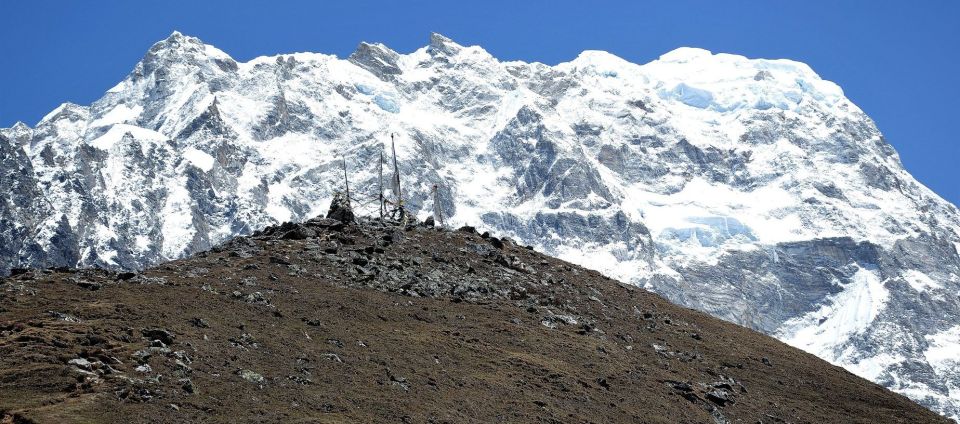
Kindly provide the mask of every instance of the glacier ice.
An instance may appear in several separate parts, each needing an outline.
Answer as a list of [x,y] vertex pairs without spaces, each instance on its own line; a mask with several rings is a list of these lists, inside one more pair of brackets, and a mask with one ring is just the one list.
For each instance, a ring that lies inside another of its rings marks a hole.
[[672,89],[664,94],[664,98],[673,98],[687,105],[701,109],[708,108],[713,102],[713,94],[708,90],[692,87],[684,83],[679,83]]
[[377,94],[373,100],[379,107],[385,111],[392,113],[399,113],[400,108],[396,100],[392,96],[381,94]]

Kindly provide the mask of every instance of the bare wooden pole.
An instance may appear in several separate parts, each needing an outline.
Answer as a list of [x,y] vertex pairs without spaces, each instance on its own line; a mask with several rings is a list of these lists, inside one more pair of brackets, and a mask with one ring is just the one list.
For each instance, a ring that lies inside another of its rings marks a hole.
[[433,199],[434,219],[437,225],[443,228],[443,221],[441,205],[439,201],[438,189],[438,185],[434,184],[433,187]]
[[349,183],[346,163],[345,161],[345,157],[342,157],[342,164],[344,175],[344,179],[346,198],[348,208],[351,206],[350,197]]
[[381,145],[378,167],[378,176],[379,184],[378,188],[379,194],[379,214],[381,219],[384,219],[385,207],[383,191],[383,149]]
[[394,139],[394,135],[395,134],[391,133],[391,141],[393,158],[394,174],[394,189],[396,197],[396,204],[398,208],[402,208],[402,195],[400,181],[400,175],[397,162],[396,152]]

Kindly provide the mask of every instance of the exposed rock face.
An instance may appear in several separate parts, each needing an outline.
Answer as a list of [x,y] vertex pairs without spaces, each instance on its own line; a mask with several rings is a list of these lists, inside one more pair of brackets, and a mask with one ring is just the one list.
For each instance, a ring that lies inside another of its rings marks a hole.
[[517,245],[466,226],[455,232],[362,218],[350,226],[326,217],[272,226],[185,259],[170,262],[130,276],[101,270],[26,271],[0,282],[0,422],[203,422],[207,423],[290,422],[520,422],[691,423],[784,422],[813,423],[948,423],[947,419],[898,395],[765,335],[671,303],[647,291]]
[[602,52],[585,52],[572,61],[554,66],[498,61],[480,48],[461,46],[439,34],[414,53],[400,54],[380,44],[362,44],[348,60],[309,53],[258,58],[243,64],[196,39],[176,33],[153,46],[127,78],[90,106],[64,104],[31,128],[22,124],[0,130],[3,202],[0,212],[0,268],[64,265],[135,269],[202,251],[230,237],[284,221],[301,221],[321,213],[342,179],[341,156],[349,163],[356,215],[376,215],[377,163],[394,132],[405,208],[423,219],[433,211],[433,185],[447,224],[476,223],[556,255],[656,291],[673,300],[779,337],[952,416],[960,415],[960,384],[954,352],[960,345],[960,216],[957,209],[911,178],[867,115],[804,64],[783,60],[754,60],[684,47],[641,67]]

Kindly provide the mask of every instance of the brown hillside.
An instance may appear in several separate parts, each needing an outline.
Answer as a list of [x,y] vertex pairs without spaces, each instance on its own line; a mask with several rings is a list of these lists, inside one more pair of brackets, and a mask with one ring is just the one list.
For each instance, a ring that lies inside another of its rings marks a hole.
[[240,238],[208,253],[158,266],[136,275],[89,270],[26,271],[0,282],[0,418],[1,423],[124,422],[331,422],[782,423],[919,423],[948,421],[900,396],[767,336],[670,303],[653,294],[502,240],[468,231],[442,231],[421,226],[404,229],[370,220],[352,227],[321,218],[302,225],[285,224],[249,238]]

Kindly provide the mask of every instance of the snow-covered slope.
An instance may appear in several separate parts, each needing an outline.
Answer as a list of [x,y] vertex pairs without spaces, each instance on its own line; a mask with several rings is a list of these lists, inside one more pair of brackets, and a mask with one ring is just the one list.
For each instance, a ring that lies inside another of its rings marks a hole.
[[418,51],[401,55],[380,44],[363,44],[347,59],[310,53],[263,57],[242,64],[194,38],[176,33],[153,46],[129,76],[88,107],[64,103],[31,128],[22,124],[1,131],[0,267],[75,265],[136,268],[189,254],[266,225],[318,215],[341,184],[341,156],[347,160],[357,204],[372,214],[378,154],[395,132],[407,206],[424,217],[432,211],[431,186],[438,184],[442,209],[454,225],[470,222],[519,239],[545,251],[661,293],[672,300],[774,335],[953,417],[960,415],[960,216],[957,209],[911,178],[873,123],[835,84],[821,79],[807,65],[787,60],[759,60],[689,48],[677,49],[646,65],[635,65],[604,52],[589,51],[560,65],[499,61],[479,47],[463,47],[438,34]]

